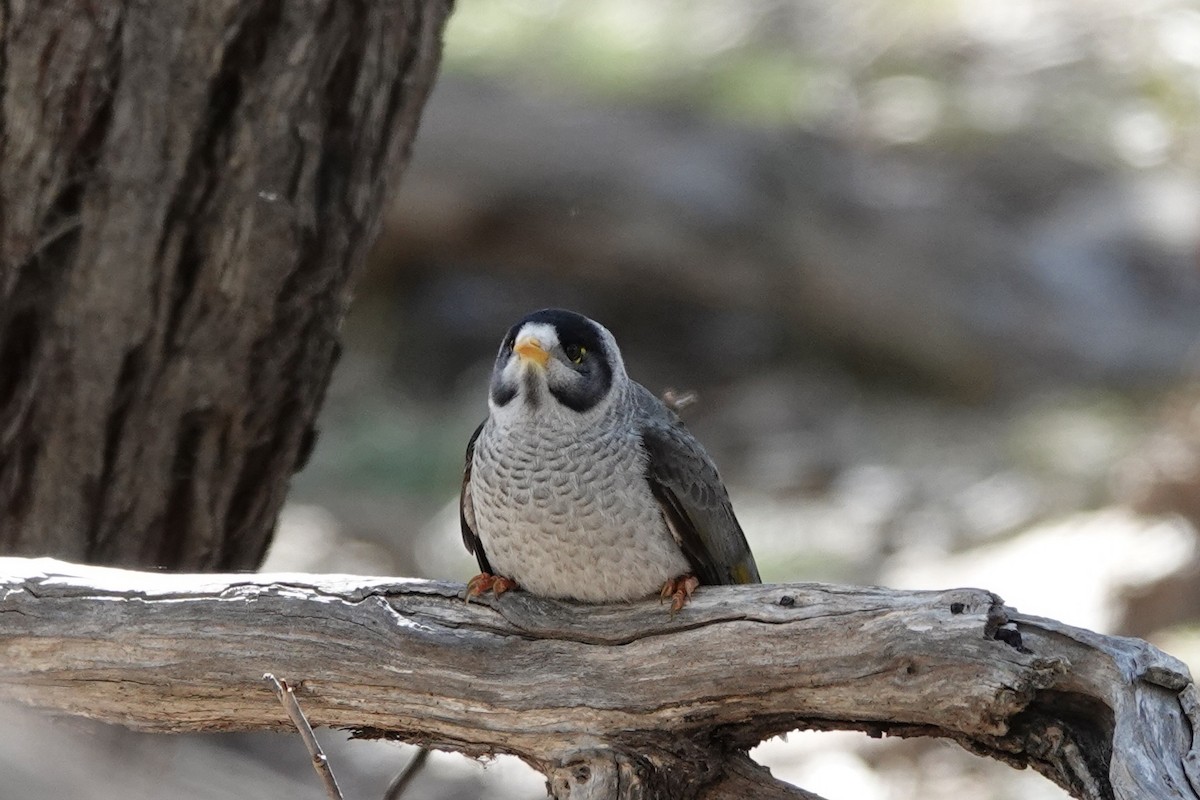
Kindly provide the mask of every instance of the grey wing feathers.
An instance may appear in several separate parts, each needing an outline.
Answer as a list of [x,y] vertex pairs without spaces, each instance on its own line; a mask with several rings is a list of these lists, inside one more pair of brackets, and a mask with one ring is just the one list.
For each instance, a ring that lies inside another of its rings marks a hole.
[[464,469],[459,503],[461,532],[466,549],[471,553],[475,555],[481,571],[490,574],[492,570],[483,549],[481,541],[475,531],[475,520],[470,487],[474,450],[475,443],[485,423],[481,423],[471,436],[466,449]]
[[758,583],[760,579],[756,564],[733,510],[727,492],[711,459],[674,413],[643,388],[646,396],[640,404],[646,418],[642,433],[642,441],[648,455],[647,475],[652,491],[662,507],[664,515],[701,584]]

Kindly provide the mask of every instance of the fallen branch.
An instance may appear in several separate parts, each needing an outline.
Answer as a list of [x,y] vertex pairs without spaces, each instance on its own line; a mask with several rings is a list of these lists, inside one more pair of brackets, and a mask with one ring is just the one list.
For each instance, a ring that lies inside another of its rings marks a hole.
[[673,621],[656,602],[600,607],[547,601],[519,592],[468,605],[458,599],[461,585],[414,580],[305,575],[187,575],[92,568],[55,561],[0,558],[0,699],[155,731],[281,729],[291,723],[262,687],[261,676],[271,670],[297,690],[313,723],[478,755],[512,752],[547,775],[554,797],[812,797],[775,780],[744,753],[763,739],[795,728],[856,729],[874,735],[939,736],[1015,766],[1032,766],[1081,798],[1200,797],[1198,695],[1185,666],[1141,640],[1110,637],[1017,613],[989,592],[973,589],[923,592],[801,584],[703,588]]
[[308,720],[295,697],[294,690],[271,673],[264,673],[263,679],[274,691],[285,712],[296,728],[309,754],[313,768],[321,781],[327,796],[332,800],[343,800],[343,796],[338,785],[327,757],[323,751]]
[[383,795],[383,800],[399,800],[426,763],[430,750],[423,747],[417,750],[414,756],[390,783]]

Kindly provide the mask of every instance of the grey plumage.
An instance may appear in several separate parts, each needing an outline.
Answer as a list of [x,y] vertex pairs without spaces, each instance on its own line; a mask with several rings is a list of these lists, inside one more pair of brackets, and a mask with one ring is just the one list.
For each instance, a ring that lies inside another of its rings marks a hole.
[[460,506],[463,538],[483,572],[507,577],[534,594],[596,602],[629,600],[656,594],[668,580],[691,573],[703,584],[758,582],[757,569],[720,478],[707,454],[674,413],[645,388],[629,379],[613,336],[599,324],[571,312],[546,310],[529,315],[510,330],[497,357],[489,398],[489,415],[468,444]]

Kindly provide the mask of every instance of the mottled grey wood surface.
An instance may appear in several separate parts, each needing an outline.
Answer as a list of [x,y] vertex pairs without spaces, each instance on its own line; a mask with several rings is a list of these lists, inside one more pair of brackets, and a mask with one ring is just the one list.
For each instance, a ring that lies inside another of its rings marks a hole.
[[468,605],[458,599],[461,585],[416,580],[316,575],[190,575],[101,569],[51,560],[0,558],[0,699],[160,732],[278,728],[290,724],[261,677],[268,670],[293,685],[311,722],[476,754],[515,753],[547,774],[555,797],[805,797],[749,763],[743,752],[764,738],[799,727],[947,737],[981,754],[1036,768],[1082,798],[1197,797],[1196,690],[1185,666],[1141,640],[1109,637],[1018,613],[984,590],[909,591],[807,584],[706,588],[673,620],[657,602],[600,607],[541,600],[520,592]]

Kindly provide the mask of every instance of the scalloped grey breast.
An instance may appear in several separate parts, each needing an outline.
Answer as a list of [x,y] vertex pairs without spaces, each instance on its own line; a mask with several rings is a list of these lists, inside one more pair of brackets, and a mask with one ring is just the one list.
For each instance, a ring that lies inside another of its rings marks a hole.
[[537,595],[590,602],[622,602],[658,595],[672,600],[672,614],[684,606],[697,585],[759,582],[758,570],[721,479],[709,456],[672,410],[628,376],[616,342],[609,330],[587,317],[562,309],[545,309],[525,316],[506,333],[497,356],[488,396],[489,414],[468,443],[460,501],[460,517],[464,544],[476,557],[481,573],[468,584],[467,600],[489,590],[497,594],[518,587]]

